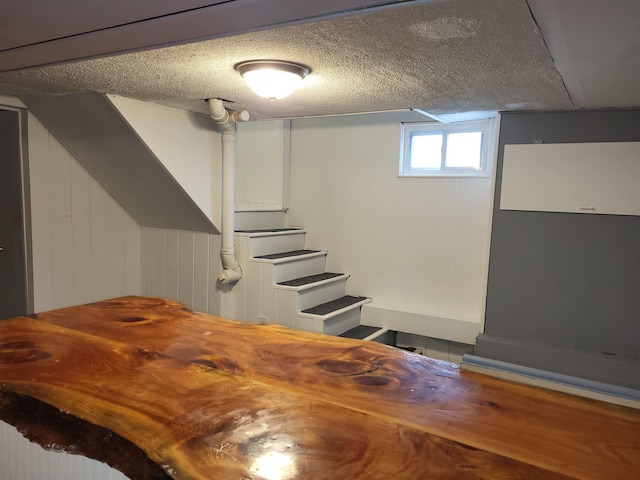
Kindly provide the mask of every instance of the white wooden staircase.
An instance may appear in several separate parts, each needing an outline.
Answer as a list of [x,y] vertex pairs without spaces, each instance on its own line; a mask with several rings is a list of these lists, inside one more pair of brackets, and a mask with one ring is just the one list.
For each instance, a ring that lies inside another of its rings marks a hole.
[[278,324],[299,330],[332,335],[339,335],[360,328],[360,312],[362,305],[369,303],[371,298],[349,295],[347,285],[349,274],[325,271],[327,251],[306,249],[305,240],[306,230],[302,228],[264,228],[262,229],[236,231],[235,241],[245,283],[246,321],[260,323]]

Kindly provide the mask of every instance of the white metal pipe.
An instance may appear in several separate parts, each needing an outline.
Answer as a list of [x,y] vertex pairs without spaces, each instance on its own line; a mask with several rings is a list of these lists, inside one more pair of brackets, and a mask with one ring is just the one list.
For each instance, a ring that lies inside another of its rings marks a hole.
[[247,121],[249,120],[249,114],[246,110],[233,112],[230,114],[225,108],[221,99],[208,99],[210,116],[226,131],[229,130],[235,130],[235,123]]
[[221,250],[222,270],[218,278],[221,283],[235,283],[242,277],[242,270],[235,257],[234,237],[235,191],[235,154],[236,132],[235,122],[246,121],[250,118],[247,111],[229,113],[223,105],[222,100],[218,99],[208,99],[210,115],[223,129],[222,140],[222,217]]
[[238,263],[235,257],[234,236],[235,225],[234,224],[235,200],[235,146],[236,140],[235,129],[235,125],[230,129],[226,129],[222,136],[222,229],[221,256],[223,269],[218,278],[221,283],[230,283],[237,282],[242,276],[242,272]]
[[210,116],[217,122],[222,121],[228,114],[225,108],[221,99],[208,99],[208,104]]

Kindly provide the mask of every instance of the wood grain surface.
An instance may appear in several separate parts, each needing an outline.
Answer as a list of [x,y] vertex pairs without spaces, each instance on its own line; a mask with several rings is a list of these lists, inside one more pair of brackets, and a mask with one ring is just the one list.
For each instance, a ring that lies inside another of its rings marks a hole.
[[455,366],[375,343],[305,333],[281,327],[240,323],[190,311],[180,303],[147,297],[127,297],[0,322],[0,390],[35,399],[112,432],[135,444],[172,477],[178,479],[551,479],[562,478],[607,479],[640,479],[640,411],[512,383],[460,370]]

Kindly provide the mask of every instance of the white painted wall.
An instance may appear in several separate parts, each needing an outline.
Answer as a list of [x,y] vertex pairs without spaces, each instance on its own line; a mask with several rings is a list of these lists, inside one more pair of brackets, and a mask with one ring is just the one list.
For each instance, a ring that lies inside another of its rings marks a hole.
[[220,315],[221,294],[215,282],[221,269],[220,252],[220,236],[198,232],[178,230],[142,227],[142,295],[161,297],[179,301],[196,311]]
[[0,477],[4,480],[125,480],[129,477],[116,470],[102,463],[83,456],[44,450],[39,445],[32,443],[20,434],[13,426],[0,421]]
[[[33,115],[28,114],[28,152],[33,268],[34,308],[37,312],[129,294],[140,294],[141,286],[140,227],[122,208],[56,140]],[[27,108],[16,97],[0,96],[0,104],[20,108]]]
[[0,105],[9,107],[26,108],[26,107],[23,102],[21,102],[18,98],[10,96],[0,94]]
[[221,227],[221,137],[214,121],[208,116],[170,107],[119,96],[109,95],[110,100],[145,143],[190,196],[207,217],[219,228]]
[[[37,312],[124,295],[140,294],[141,278],[140,227],[120,206],[70,155],[33,116],[28,116],[28,139],[33,265],[34,307]],[[8,480],[114,480],[127,479],[124,475],[102,463],[79,456],[49,452],[28,441],[11,426],[0,421],[0,478]],[[24,108],[23,104],[16,99],[0,97],[1,104]]]
[[481,329],[484,312],[490,232],[492,178],[398,178],[401,113],[376,114],[292,120],[291,135],[291,204],[287,218],[288,224],[307,227],[307,247],[328,250],[327,264],[330,271],[341,271],[352,274],[347,287],[350,293],[373,297],[373,304],[364,308],[363,315],[368,311],[372,320],[394,326],[394,312],[402,321],[399,327],[405,332],[469,343]]
[[32,230],[34,306],[36,312],[131,294],[140,294],[141,276],[140,227],[122,208],[50,134],[35,117],[29,115],[28,132]]

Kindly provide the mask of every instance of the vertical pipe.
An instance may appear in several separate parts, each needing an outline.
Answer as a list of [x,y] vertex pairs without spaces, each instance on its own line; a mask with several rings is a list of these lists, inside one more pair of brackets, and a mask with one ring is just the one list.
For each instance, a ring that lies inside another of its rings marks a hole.
[[235,257],[234,235],[235,227],[234,217],[235,211],[235,145],[236,141],[235,128],[235,124],[228,130],[225,129],[222,135],[222,229],[221,256],[223,269],[220,273],[218,280],[222,283],[230,283],[237,282],[242,276],[242,271]]
[[236,283],[242,276],[242,271],[235,257],[234,237],[235,191],[235,162],[236,122],[249,120],[249,112],[235,112],[230,115],[224,107],[221,99],[208,99],[210,115],[223,129],[222,138],[222,212],[221,257],[223,270],[219,274],[218,280],[222,283]]

